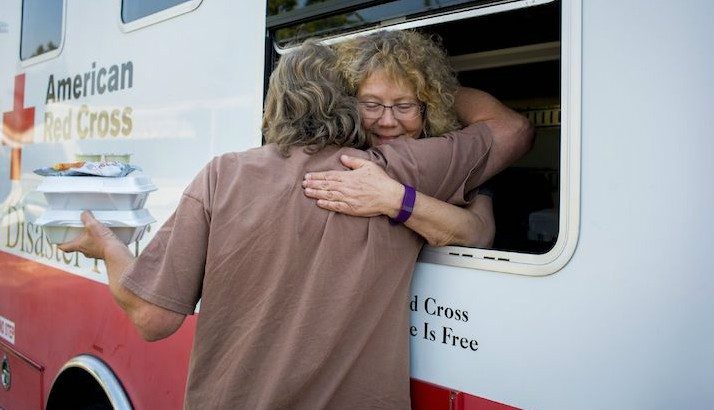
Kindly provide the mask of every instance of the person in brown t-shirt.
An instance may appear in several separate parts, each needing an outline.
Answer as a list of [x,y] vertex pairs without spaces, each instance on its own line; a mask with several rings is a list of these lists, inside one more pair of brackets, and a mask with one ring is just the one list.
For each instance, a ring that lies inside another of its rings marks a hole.
[[409,215],[409,186],[431,196],[454,203],[464,203],[472,190],[481,182],[492,141],[491,129],[481,123],[435,138],[401,141],[364,150],[367,140],[360,128],[356,102],[342,92],[343,86],[332,50],[309,43],[282,57],[270,80],[264,116],[265,146],[214,158],[186,188],[175,211],[137,258],[87,211],[82,216],[86,229],[78,240],[59,246],[67,252],[76,250],[105,260],[111,292],[144,339],[157,340],[172,334],[201,301],[191,358],[185,409],[409,409],[408,291],[414,265],[424,240],[411,230],[385,216],[358,218],[321,209],[305,196],[301,186],[306,173],[316,170],[344,169],[340,162],[344,155],[377,163],[387,174],[405,184],[405,206],[399,211]]

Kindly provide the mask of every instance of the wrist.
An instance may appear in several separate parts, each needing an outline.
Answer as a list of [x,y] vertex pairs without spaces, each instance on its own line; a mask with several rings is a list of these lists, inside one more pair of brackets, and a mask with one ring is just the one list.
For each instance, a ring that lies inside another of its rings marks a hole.
[[99,259],[105,260],[105,263],[121,262],[128,258],[133,260],[133,256],[127,245],[126,245],[117,238],[113,237],[104,238],[101,248]]
[[120,241],[117,240],[110,243],[105,250],[105,257],[104,261],[107,273],[109,286],[117,301],[124,307],[126,303],[126,291],[120,283],[121,277],[127,269],[131,266],[134,261],[134,257],[128,247]]
[[400,183],[394,181],[389,190],[389,194],[383,208],[382,214],[390,218],[395,218],[399,213],[401,209],[402,201],[405,191],[405,187]]
[[416,195],[416,190],[412,187],[408,185],[404,185],[404,192],[401,203],[400,210],[396,217],[389,219],[390,224],[394,225],[401,224],[405,223],[411,216],[415,205]]

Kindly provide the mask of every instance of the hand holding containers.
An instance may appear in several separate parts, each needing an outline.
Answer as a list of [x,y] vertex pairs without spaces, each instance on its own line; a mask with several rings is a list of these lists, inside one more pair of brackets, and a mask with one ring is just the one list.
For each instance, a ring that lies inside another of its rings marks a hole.
[[49,209],[38,218],[35,223],[41,226],[51,242],[57,244],[71,241],[80,235],[84,228],[80,218],[82,210],[91,210],[97,220],[111,229],[123,243],[127,244],[141,239],[149,224],[156,221],[144,207],[149,193],[157,189],[150,178],[139,172],[133,172],[124,177],[68,176],[54,176],[46,177],[36,190],[43,193],[49,205]]
[[[147,229],[149,224],[156,221],[146,209],[125,211],[93,211],[94,217],[100,222],[107,227],[125,244],[139,240]],[[48,210],[41,217],[37,219],[36,224],[41,225],[51,243],[60,244],[74,240],[81,234],[84,228],[81,218],[81,210]]]

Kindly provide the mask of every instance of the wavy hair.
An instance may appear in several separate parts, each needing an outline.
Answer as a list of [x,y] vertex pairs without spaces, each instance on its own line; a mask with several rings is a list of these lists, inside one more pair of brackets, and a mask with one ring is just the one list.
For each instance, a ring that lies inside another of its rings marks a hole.
[[336,68],[336,56],[334,51],[327,47],[310,41],[305,43],[292,52],[281,57],[276,68],[270,76],[263,117],[262,128],[263,134],[267,142],[276,144],[283,156],[289,156],[289,148],[293,146],[304,146],[305,152],[312,154],[329,145],[364,148],[369,144],[366,135],[362,130],[356,100],[345,93],[345,79]]
[[415,89],[417,99],[426,106],[425,117],[425,133],[429,136],[439,135],[460,128],[454,109],[454,96],[458,86],[456,75],[447,60],[446,54],[438,41],[415,31],[403,30],[401,31],[384,31],[353,39],[335,46],[338,56],[338,66],[347,80],[347,90],[350,95],[356,95],[360,85],[367,77],[379,70],[384,70],[391,79],[400,83],[405,81]]

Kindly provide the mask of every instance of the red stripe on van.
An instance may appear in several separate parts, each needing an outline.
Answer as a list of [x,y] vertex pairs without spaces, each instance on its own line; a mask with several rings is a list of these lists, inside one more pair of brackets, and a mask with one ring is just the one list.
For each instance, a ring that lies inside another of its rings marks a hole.
[[519,410],[518,408],[480,397],[457,391],[430,383],[415,379],[411,379],[411,390],[412,410]]

